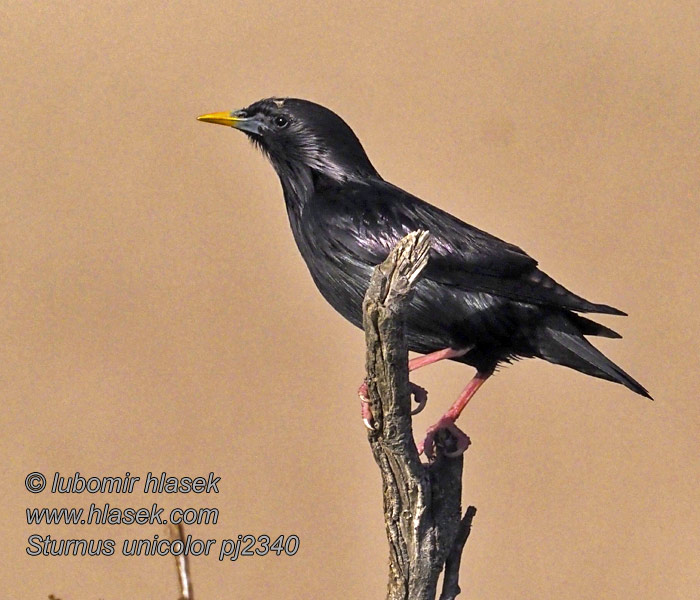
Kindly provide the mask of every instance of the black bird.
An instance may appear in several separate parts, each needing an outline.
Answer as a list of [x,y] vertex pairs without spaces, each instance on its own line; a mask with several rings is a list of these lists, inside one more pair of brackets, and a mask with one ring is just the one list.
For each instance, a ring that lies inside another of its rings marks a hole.
[[[453,423],[481,384],[502,364],[522,357],[536,357],[623,385],[640,395],[651,398],[646,389],[589,343],[584,336],[622,337],[610,329],[576,313],[626,314],[608,305],[592,303],[564,288],[537,267],[537,262],[521,249],[470,225],[382,179],[372,165],[355,133],[337,114],[318,104],[294,98],[272,98],[258,101],[243,110],[202,115],[199,120],[230,126],[244,132],[267,156],[279,176],[294,238],[320,293],[342,315],[356,326],[362,327],[362,302],[374,267],[383,261],[396,243],[408,233],[419,229],[431,232],[431,258],[417,286],[406,318],[406,339],[410,350],[427,355],[410,361],[410,370],[447,358],[476,367],[476,374],[447,413],[428,430],[422,449],[432,458],[434,435],[438,429],[450,429],[458,438],[460,452],[466,448],[468,439]],[[362,413],[370,418],[368,407]]]

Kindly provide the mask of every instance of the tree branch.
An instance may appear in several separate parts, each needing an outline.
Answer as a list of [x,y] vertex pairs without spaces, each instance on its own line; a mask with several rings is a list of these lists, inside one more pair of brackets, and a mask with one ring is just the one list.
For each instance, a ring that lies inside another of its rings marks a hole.
[[[180,590],[180,596],[177,600],[193,600],[193,595],[191,579],[189,571],[189,560],[187,554],[183,553],[175,556],[176,565]],[[184,527],[181,523],[177,524],[169,523],[169,533],[171,541],[179,540],[184,548],[185,542],[185,538]]]
[[413,438],[410,408],[407,348],[404,339],[404,311],[410,299],[411,290],[427,263],[430,246],[429,233],[417,231],[410,234],[400,241],[383,263],[375,268],[363,305],[363,319],[367,348],[367,386],[376,428],[368,436],[373,455],[380,469],[383,483],[385,523],[390,550],[388,600],[435,600],[439,574],[445,569],[445,579],[441,600],[451,600],[459,593],[458,578],[460,559],[476,509],[471,506],[461,520],[461,501],[463,457],[450,458],[444,457],[444,445],[450,441],[443,436],[437,440],[437,460],[427,466],[421,463]]

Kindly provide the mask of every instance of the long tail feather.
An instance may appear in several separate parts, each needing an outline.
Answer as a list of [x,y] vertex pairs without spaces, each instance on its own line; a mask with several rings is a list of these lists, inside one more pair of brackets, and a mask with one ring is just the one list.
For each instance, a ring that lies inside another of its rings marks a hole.
[[651,399],[649,392],[638,382],[605,356],[584,338],[581,331],[573,323],[561,315],[556,315],[544,322],[538,331],[538,349],[541,357],[551,362],[569,367],[584,373],[621,384],[638,394]]

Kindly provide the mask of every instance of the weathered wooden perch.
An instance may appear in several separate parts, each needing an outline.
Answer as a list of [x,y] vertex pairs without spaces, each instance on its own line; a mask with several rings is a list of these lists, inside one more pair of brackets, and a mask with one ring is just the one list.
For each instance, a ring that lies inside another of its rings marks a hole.
[[[193,600],[192,581],[190,576],[189,561],[188,555],[183,553],[175,556],[176,566],[177,570],[180,593],[178,600]],[[168,523],[169,536],[172,541],[179,540],[185,546],[185,535],[184,526],[181,524]]]
[[421,463],[412,433],[407,348],[404,339],[404,310],[409,301],[412,287],[427,264],[431,238],[427,232],[413,232],[401,240],[382,264],[376,267],[364,301],[364,326],[367,348],[367,385],[376,429],[369,433],[369,441],[383,481],[385,523],[390,549],[388,600],[435,600],[439,575],[444,570],[443,585],[440,600],[452,600],[461,592],[458,583],[460,559],[476,509],[470,506],[462,518],[461,501],[463,457],[445,458],[443,449],[450,441],[449,437],[438,440],[437,459],[428,466]]

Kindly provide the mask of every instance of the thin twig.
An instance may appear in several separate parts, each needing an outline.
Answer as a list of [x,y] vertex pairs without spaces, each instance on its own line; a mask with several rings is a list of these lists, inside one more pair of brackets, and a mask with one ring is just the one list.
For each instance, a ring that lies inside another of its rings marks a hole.
[[458,531],[454,541],[453,546],[446,560],[444,572],[442,592],[439,600],[454,600],[461,591],[459,584],[459,572],[463,550],[470,533],[472,521],[477,511],[474,506],[469,506],[466,511],[464,516],[460,522]]
[[[175,556],[177,571],[181,594],[178,600],[193,600],[193,596],[191,580],[189,569],[189,562],[187,554],[183,552],[179,555]],[[184,528],[181,523],[176,525],[169,523],[169,531],[171,540],[180,540],[184,548],[185,542],[185,537]]]

